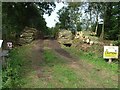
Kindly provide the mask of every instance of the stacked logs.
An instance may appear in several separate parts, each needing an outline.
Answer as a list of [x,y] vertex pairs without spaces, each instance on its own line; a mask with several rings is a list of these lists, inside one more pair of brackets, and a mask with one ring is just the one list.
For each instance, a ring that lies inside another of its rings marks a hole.
[[83,40],[83,42],[88,44],[93,45],[94,43],[90,38],[86,36]]
[[82,31],[79,32],[76,32],[75,39],[77,39],[81,40],[85,43],[92,45],[95,43],[87,36],[86,37]]
[[20,45],[27,44],[31,42],[36,38],[37,34],[37,30],[34,28],[25,27],[25,28],[21,34],[20,36],[19,43]]
[[61,30],[58,34],[58,38],[57,38],[59,43],[64,44],[72,44],[72,38],[73,36],[71,31],[67,30]]
[[85,37],[83,32],[81,30],[80,32],[76,32],[75,39],[83,39]]

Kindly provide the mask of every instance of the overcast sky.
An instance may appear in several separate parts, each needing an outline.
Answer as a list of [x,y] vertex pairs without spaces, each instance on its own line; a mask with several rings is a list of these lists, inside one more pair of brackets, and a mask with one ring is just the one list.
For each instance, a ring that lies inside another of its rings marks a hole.
[[48,27],[54,27],[57,21],[58,22],[59,21],[57,17],[58,15],[57,14],[58,10],[59,10],[64,6],[66,6],[62,3],[59,3],[55,2],[56,6],[55,10],[54,10],[50,16],[49,17],[46,13],[44,16],[46,22]]

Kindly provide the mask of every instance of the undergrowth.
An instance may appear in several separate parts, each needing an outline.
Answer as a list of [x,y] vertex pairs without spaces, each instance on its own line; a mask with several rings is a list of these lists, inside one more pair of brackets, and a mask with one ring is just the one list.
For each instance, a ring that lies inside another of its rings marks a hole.
[[27,48],[24,46],[25,47],[16,48],[10,51],[9,58],[5,59],[5,61],[6,61],[4,66],[2,68],[2,88],[15,88],[19,87],[20,88],[23,83],[22,84],[22,79],[20,78],[22,78],[21,74],[23,71],[24,70],[23,67],[25,63],[25,58],[26,60],[25,56],[26,54],[24,53],[29,52],[27,50],[29,49]]

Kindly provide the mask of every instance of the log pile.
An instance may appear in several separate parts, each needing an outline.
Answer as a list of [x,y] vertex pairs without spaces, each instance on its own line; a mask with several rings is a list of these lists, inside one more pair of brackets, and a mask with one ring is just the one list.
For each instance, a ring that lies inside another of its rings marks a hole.
[[67,30],[61,30],[58,34],[58,38],[57,38],[59,43],[64,44],[72,44],[72,38],[73,36],[71,31]]
[[98,34],[95,32],[91,32],[90,35],[92,36],[96,36]]
[[87,35],[83,40],[83,42],[88,44],[93,45],[94,44],[94,40],[93,42]]
[[34,28],[25,27],[25,28],[21,34],[20,36],[19,43],[20,45],[27,44],[31,42],[36,38],[37,34],[37,30]]
[[75,39],[83,39],[85,37],[83,32],[81,30],[80,32],[76,32]]
[[76,32],[75,39],[79,39],[79,40],[84,42],[85,43],[92,45],[95,43],[87,36],[86,37],[82,31],[79,32]]
[[91,38],[90,36],[85,36],[85,34],[81,31],[76,32],[75,37],[74,35],[74,39],[73,40],[73,35],[71,31],[67,30],[61,30],[58,34],[58,38],[57,39],[60,44],[65,44],[63,45],[67,44],[71,44],[74,48],[75,47],[80,44],[82,45],[82,44],[90,46],[94,44],[95,43]]

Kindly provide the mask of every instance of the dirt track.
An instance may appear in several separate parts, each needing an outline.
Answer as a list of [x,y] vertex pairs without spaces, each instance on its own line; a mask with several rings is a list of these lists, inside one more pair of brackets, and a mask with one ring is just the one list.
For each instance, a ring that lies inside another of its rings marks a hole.
[[114,83],[118,82],[117,74],[116,76],[114,76],[108,72],[104,70],[100,70],[93,65],[89,63],[84,62],[83,60],[79,60],[79,59],[73,56],[71,56],[71,54],[60,47],[59,43],[55,40],[47,39],[43,40],[41,40],[35,41],[32,48],[32,52],[33,52],[30,56],[30,57],[32,61],[31,69],[32,67],[34,71],[35,70],[36,73],[31,77],[33,77],[33,81],[36,82],[38,78],[43,77],[45,76],[43,74],[42,76],[41,66],[40,68],[39,63],[42,63],[43,58],[42,55],[44,51],[44,49],[52,49],[54,53],[56,53],[57,56],[63,58],[65,61],[66,59],[68,63],[67,65],[76,72],[77,72],[77,74],[81,76],[81,78],[87,83],[84,83],[88,86],[86,87],[96,87],[98,88],[103,87],[101,88],[108,87],[113,87],[109,85],[110,84],[104,81],[105,80],[109,80],[111,79],[115,82],[111,82]]

